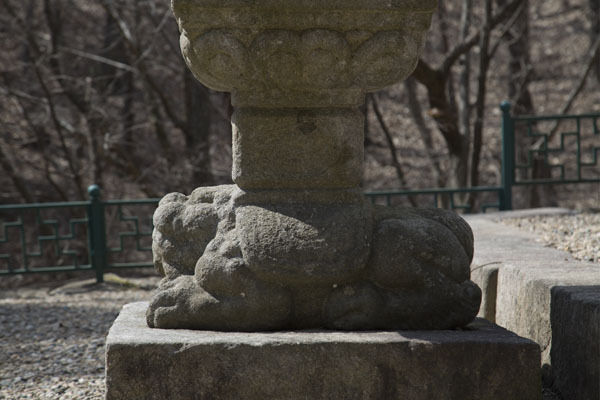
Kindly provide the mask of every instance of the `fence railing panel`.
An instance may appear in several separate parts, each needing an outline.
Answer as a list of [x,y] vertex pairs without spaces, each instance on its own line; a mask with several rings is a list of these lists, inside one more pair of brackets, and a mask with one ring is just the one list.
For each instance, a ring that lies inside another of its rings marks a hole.
[[72,202],[70,203],[46,203],[19,205],[0,206],[0,275],[42,272],[52,272],[91,269],[88,254],[88,248],[86,244],[88,232],[87,202]]
[[[515,157],[515,167],[514,185],[583,183],[600,182],[600,133],[599,126],[600,114],[585,114],[583,115],[568,115],[548,117],[517,116],[512,118],[514,122],[511,134],[515,135],[515,130],[523,126],[526,131],[526,137],[530,139],[531,145],[522,156],[517,148],[512,151]],[[536,161],[552,173],[548,176],[533,176]]]
[[[502,114],[502,141],[503,145],[502,160],[503,209],[512,209],[512,187],[519,185],[600,183],[600,114],[557,115],[535,116],[511,116],[509,102],[503,102],[501,106]],[[516,137],[517,133],[521,134],[525,132],[524,137]]]
[[141,200],[127,200],[105,201],[107,232],[107,238],[108,268],[126,268],[149,267],[153,265],[148,255],[152,249],[152,215],[160,199],[143,199]]
[[[453,210],[460,210],[467,213],[472,212],[472,205],[465,201],[466,194],[474,193],[489,194],[490,201],[485,201],[480,205],[480,209],[484,212],[489,209],[500,209],[500,200],[502,193],[502,187],[474,187],[470,188],[440,188],[417,190],[377,191],[364,192],[373,204],[379,204],[388,206],[403,205],[410,206],[408,198],[412,197],[415,203],[420,207],[447,208]],[[405,200],[401,203],[397,200],[401,198]]]

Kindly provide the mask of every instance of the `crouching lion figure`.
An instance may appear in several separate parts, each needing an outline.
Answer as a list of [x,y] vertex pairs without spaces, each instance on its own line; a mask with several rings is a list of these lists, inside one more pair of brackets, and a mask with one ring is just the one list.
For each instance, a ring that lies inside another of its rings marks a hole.
[[376,206],[369,203],[358,190],[286,193],[247,192],[234,185],[198,188],[190,196],[173,192],[162,199],[154,215],[153,249],[155,266],[164,277],[147,311],[147,322],[150,327],[235,331],[257,331],[291,329],[324,328],[348,330],[397,329],[447,329],[467,325],[477,314],[482,292],[470,279],[470,265],[473,254],[473,236],[468,224],[453,212],[434,209],[412,209]]

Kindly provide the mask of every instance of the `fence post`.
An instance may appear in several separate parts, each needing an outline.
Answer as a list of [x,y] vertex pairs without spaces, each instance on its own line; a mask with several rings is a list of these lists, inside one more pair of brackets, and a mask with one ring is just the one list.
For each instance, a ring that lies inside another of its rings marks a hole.
[[104,205],[101,199],[99,186],[94,184],[88,187],[88,191],[90,202],[88,213],[88,224],[89,228],[88,235],[89,242],[90,262],[92,268],[96,273],[96,279],[98,283],[103,282],[103,274],[106,267],[106,239],[105,224]]
[[511,104],[507,101],[503,101],[500,106],[502,113],[502,154],[501,181],[502,190],[500,198],[500,210],[512,210],[512,187],[514,183],[514,164],[515,160],[514,137],[514,122],[511,116]]

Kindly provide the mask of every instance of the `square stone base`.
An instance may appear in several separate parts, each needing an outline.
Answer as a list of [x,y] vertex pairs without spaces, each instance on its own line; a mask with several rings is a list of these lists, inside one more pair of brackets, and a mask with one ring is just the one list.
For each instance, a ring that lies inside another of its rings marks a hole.
[[441,400],[445,399],[468,400],[541,400],[540,353],[537,344],[483,320],[477,320],[465,330],[447,331],[385,331],[371,332],[299,331],[254,333],[151,329],[145,323],[146,303],[133,303],[125,306],[110,330],[106,346],[106,380],[108,400],[229,399],[304,399],[380,399]]

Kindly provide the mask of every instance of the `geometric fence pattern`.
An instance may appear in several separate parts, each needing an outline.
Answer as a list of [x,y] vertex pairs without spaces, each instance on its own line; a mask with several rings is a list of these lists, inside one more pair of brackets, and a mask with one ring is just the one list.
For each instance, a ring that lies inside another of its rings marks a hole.
[[[541,117],[513,117],[515,129],[521,126],[526,129],[526,137],[539,145],[527,149],[525,158],[521,163],[515,162],[515,171],[516,175],[514,184],[583,183],[600,181],[600,134],[599,123],[600,115],[596,114],[549,116]],[[554,136],[554,146],[552,142],[552,129],[545,131],[540,126],[541,122],[549,121],[566,125],[565,131],[555,131],[559,134]],[[551,173],[549,177],[537,178],[533,175],[535,160],[539,160]],[[584,149],[584,141],[592,142],[593,138],[597,144],[591,144],[588,149]],[[519,179],[519,175],[525,177]],[[562,155],[562,159],[558,157]]]
[[95,184],[89,187],[90,201],[12,205],[0,205],[0,275],[81,270],[94,270],[98,281],[102,281],[103,274],[106,269],[152,267],[151,255],[152,214],[160,199],[122,200],[101,201],[99,189]]

